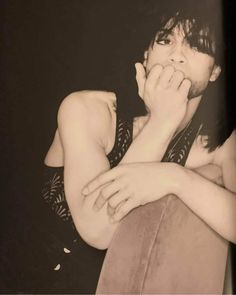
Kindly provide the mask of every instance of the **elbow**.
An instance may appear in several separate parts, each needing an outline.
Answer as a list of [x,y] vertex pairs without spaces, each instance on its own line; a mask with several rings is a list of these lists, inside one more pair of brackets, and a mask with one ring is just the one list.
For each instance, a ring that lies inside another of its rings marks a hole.
[[103,234],[98,231],[93,227],[90,227],[88,224],[84,225],[80,224],[75,224],[77,230],[82,239],[90,246],[100,250],[106,250],[108,247],[110,243],[111,239],[108,238],[108,236]]
[[99,250],[106,250],[108,248],[109,244],[109,242],[107,240],[100,236],[95,234],[88,234],[88,232],[84,233],[79,232],[80,235],[83,240],[90,246],[95,248]]
[[110,243],[106,243],[108,242],[103,240],[103,239],[96,238],[98,239],[94,238],[96,239],[91,240],[93,239],[91,239],[88,241],[87,242],[85,238],[84,241],[91,246],[99,250],[106,250],[108,248],[109,244]]

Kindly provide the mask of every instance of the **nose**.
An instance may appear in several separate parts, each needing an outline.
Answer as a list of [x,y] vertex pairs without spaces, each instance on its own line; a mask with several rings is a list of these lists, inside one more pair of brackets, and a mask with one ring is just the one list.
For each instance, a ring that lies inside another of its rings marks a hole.
[[170,54],[169,55],[169,61],[172,63],[178,63],[182,64],[186,62],[186,58],[184,53],[183,50],[183,45],[179,44],[176,44],[171,50]]

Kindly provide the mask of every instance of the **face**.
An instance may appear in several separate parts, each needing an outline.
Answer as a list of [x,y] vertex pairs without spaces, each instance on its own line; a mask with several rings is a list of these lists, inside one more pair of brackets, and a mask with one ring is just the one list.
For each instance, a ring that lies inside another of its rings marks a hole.
[[154,65],[159,64],[164,67],[168,65],[172,65],[176,70],[181,70],[184,74],[185,78],[189,79],[192,83],[189,93],[189,98],[193,98],[202,95],[207,86],[210,80],[212,82],[217,79],[221,71],[220,67],[216,65],[213,57],[205,53],[200,52],[198,48],[192,47],[188,44],[183,31],[181,25],[174,28],[171,33],[167,36],[161,37],[157,34],[153,44],[149,48],[145,53],[145,57],[144,66],[146,67],[146,71],[147,75],[151,70]]

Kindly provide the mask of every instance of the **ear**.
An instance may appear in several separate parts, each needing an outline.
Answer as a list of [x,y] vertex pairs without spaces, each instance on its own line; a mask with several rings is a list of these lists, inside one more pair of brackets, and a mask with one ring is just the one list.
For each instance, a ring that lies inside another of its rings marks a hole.
[[211,75],[209,79],[209,81],[213,82],[216,81],[219,76],[221,72],[221,67],[218,65],[214,65]]
[[144,53],[144,58],[143,65],[146,69],[148,55],[148,51],[147,49]]

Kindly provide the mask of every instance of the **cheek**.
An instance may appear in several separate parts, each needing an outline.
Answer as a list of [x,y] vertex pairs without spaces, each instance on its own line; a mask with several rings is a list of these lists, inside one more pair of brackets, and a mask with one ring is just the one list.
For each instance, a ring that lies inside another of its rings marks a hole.
[[213,68],[213,66],[211,63],[207,63],[207,64],[201,61],[197,62],[189,68],[191,68],[189,75],[190,80],[192,80],[200,83],[207,84],[211,76]]
[[201,78],[205,80],[205,79],[209,80],[210,77],[213,70],[214,65],[214,61],[212,57],[209,57],[209,56],[205,54],[202,54],[198,57],[200,58],[195,59],[194,64],[192,68],[196,74],[197,76],[198,74],[200,80]]
[[167,65],[166,56],[166,54],[158,52],[151,52],[148,56],[147,58],[146,69],[148,73],[154,65],[159,64],[163,66],[163,67]]

